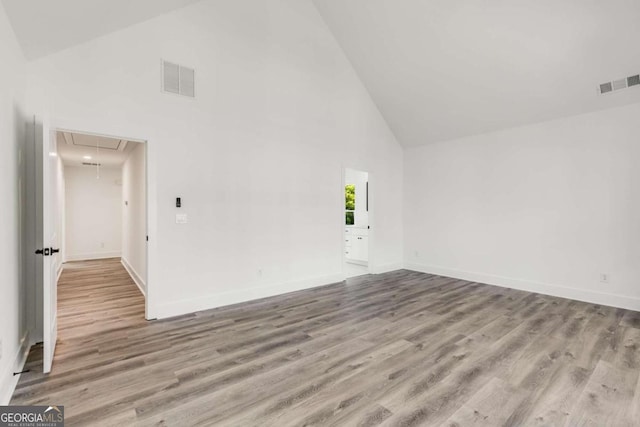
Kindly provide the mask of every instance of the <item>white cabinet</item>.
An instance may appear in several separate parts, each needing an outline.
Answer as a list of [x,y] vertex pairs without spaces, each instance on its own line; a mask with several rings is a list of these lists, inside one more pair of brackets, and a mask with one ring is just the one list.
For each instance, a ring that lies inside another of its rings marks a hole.
[[345,229],[345,251],[346,261],[353,262],[360,264],[366,264],[368,261],[368,229],[353,227],[349,227]]

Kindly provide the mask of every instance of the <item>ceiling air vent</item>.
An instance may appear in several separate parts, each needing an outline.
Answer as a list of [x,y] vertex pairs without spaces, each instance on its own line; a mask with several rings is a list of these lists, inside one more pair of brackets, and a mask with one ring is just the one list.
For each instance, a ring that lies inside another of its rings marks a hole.
[[604,94],[628,88],[634,86],[640,85],[640,75],[635,75],[615,80],[611,82],[607,82],[599,85],[598,90],[600,94]]
[[82,165],[85,166],[101,166],[101,164],[99,163],[83,162],[82,161]]
[[162,61],[162,89],[164,92],[182,95],[189,97],[195,97],[195,72],[193,69],[169,62],[165,61]]

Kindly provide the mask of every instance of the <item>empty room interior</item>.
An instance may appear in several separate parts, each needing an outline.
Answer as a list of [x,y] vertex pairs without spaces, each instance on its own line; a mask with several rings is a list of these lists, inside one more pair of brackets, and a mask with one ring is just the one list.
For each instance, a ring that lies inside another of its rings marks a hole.
[[584,1],[304,0],[0,0],[0,195],[4,201],[0,235],[0,427],[36,414],[53,425],[380,426],[640,426],[640,24],[639,0]]

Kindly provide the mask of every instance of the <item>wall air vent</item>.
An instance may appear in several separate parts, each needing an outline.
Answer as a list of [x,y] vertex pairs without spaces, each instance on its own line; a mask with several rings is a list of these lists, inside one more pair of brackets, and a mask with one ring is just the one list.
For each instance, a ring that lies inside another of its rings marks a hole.
[[162,90],[163,92],[176,94],[194,98],[195,96],[195,72],[193,69],[163,60],[162,63]]
[[618,90],[627,88],[627,84],[626,79],[620,79],[613,81],[612,84],[614,90]]
[[609,82],[603,83],[599,85],[598,90],[599,94],[604,94],[629,88],[633,86],[637,86],[640,85],[640,75],[635,75],[624,78],[622,78]]
[[613,90],[611,82],[606,83],[602,84],[601,84],[599,89],[601,94],[607,93],[612,91]]

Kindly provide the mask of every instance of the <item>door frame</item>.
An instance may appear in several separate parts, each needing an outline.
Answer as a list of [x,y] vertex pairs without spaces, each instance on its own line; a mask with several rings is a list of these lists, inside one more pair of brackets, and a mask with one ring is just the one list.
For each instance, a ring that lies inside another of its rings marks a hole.
[[345,198],[346,170],[349,169],[368,173],[368,220],[369,224],[368,235],[368,250],[367,273],[372,275],[375,270],[374,267],[375,254],[374,250],[375,230],[375,197],[372,195],[376,192],[372,173],[363,169],[359,169],[342,164],[340,168],[340,205],[340,224],[341,254],[341,269],[342,275],[346,280],[346,272],[345,265],[347,261],[345,253],[346,249],[345,232]]
[[63,132],[76,133],[94,136],[125,140],[132,142],[139,143],[144,145],[144,156],[145,172],[144,176],[145,186],[145,222],[147,241],[145,248],[146,275],[145,280],[145,320],[152,320],[156,318],[150,303],[152,300],[152,266],[154,266],[153,260],[155,260],[155,240],[151,236],[152,224],[151,219],[156,216],[151,214],[156,212],[156,201],[155,197],[151,197],[152,194],[149,187],[150,177],[150,158],[149,160],[150,145],[148,139],[96,132],[81,130],[77,128],[55,127],[55,132]]

